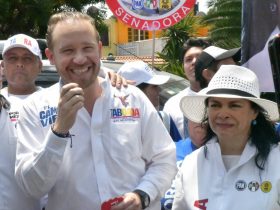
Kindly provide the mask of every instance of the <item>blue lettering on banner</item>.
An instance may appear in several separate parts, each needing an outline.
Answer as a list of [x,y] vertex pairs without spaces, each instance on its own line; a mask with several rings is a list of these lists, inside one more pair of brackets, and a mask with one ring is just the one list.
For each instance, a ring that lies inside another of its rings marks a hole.
[[57,115],[57,109],[56,107],[52,107],[46,106],[47,107],[43,107],[46,109],[40,112],[39,113],[40,121],[43,127],[45,127],[54,123],[56,119]]

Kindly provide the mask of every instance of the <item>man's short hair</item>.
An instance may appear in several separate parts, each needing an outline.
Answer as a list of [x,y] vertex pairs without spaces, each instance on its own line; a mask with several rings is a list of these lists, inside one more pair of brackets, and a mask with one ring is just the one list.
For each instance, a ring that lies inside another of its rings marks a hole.
[[211,45],[210,41],[204,38],[189,38],[183,45],[181,52],[181,57],[180,59],[183,64],[184,58],[184,57],[186,53],[190,48],[195,47],[202,47],[200,48],[204,49],[209,46]]

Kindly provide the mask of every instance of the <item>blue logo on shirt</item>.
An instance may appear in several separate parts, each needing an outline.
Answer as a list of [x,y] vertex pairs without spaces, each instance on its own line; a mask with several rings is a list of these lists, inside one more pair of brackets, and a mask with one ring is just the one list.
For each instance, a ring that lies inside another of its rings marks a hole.
[[57,109],[58,108],[54,107],[45,106],[43,112],[42,110],[39,114],[41,123],[43,127],[47,127],[45,126],[50,125],[54,123],[56,119],[57,113]]

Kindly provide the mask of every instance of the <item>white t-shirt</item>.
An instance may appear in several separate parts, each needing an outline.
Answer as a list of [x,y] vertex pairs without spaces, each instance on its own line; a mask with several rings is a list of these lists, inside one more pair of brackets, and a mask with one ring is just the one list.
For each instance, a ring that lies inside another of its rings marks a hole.
[[[8,93],[8,88],[6,87],[2,89],[1,90],[1,94],[10,102],[11,106],[9,112],[9,116],[11,121],[15,124],[17,123],[19,117],[19,113],[23,105],[25,99],[29,97],[32,94],[24,95],[16,95]],[[39,91],[43,89],[44,88],[39,87],[38,86],[36,91]]]
[[178,129],[182,138],[183,139],[188,138],[187,133],[185,129],[187,129],[184,125],[184,116],[180,108],[180,101],[184,96],[191,95],[195,95],[196,93],[188,87],[169,99],[165,104],[163,110],[164,111],[170,115]]

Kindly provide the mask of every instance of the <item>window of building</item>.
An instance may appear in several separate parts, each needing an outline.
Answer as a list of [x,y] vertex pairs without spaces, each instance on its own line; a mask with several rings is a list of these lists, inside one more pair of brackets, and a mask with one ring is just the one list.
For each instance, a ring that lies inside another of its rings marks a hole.
[[149,38],[149,36],[148,31],[139,30],[131,28],[128,28],[128,42],[138,41],[141,40],[145,40]]
[[108,29],[106,30],[105,30],[100,34],[102,45],[103,46],[109,46],[109,33]]

